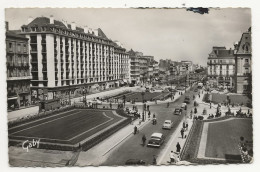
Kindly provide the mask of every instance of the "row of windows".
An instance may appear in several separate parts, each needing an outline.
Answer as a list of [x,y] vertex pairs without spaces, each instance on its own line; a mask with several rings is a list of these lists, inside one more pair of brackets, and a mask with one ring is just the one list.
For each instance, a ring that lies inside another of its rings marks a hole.
[[8,51],[7,49],[8,52],[19,53],[28,53],[28,48],[26,43],[18,43],[14,41],[10,41],[12,42],[8,42],[7,47]]

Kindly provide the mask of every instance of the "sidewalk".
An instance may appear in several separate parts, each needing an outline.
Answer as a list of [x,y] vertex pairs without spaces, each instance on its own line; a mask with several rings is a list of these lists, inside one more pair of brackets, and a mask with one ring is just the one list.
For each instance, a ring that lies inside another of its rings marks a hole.
[[[186,165],[190,164],[189,162],[185,161],[180,161],[176,163],[170,163],[170,152],[173,151],[176,159],[180,154],[176,152],[176,147],[177,143],[179,143],[182,151],[182,150],[184,146],[191,128],[193,123],[193,120],[189,118],[183,118],[185,119],[181,122],[180,123],[172,135],[170,136],[171,138],[168,142],[164,149],[162,150],[157,159],[158,160],[157,163],[159,165],[169,165],[173,164],[180,165]],[[184,133],[184,138],[182,138],[181,133],[182,132],[180,132],[183,126],[183,122],[186,121],[188,124],[188,128]]]
[[136,125],[139,130],[151,121],[148,119],[140,124],[139,126],[139,121],[138,119],[133,122],[134,123],[128,125],[117,132],[89,150],[85,152],[81,152],[75,165],[78,166],[98,166],[105,162],[109,155],[110,151],[111,151],[121,144],[125,141],[128,140],[126,139],[132,135],[133,135],[134,127]]
[[[33,115],[38,113],[39,111],[39,106],[33,106],[35,107],[31,107],[18,110],[9,112],[7,113],[8,121],[10,121],[23,117],[30,115]],[[106,91],[98,93],[96,93],[89,95],[86,96],[87,99],[93,99],[97,97],[109,96],[110,95],[117,94],[126,90],[133,90],[137,88],[135,87],[121,87],[121,88],[113,90]],[[82,97],[78,97],[76,98],[72,98],[71,101],[72,103],[77,102],[79,102]]]

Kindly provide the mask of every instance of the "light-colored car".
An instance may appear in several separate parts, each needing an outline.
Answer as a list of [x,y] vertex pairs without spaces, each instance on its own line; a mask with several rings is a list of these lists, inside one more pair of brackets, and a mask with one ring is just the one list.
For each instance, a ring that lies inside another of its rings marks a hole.
[[154,147],[160,147],[164,142],[165,138],[163,134],[161,133],[153,133],[151,136],[151,137],[148,142],[147,147],[149,146]]
[[173,126],[173,122],[170,120],[165,120],[163,124],[163,127],[161,128],[166,129],[171,129]]
[[186,109],[184,108],[188,105],[186,103],[182,103],[181,108],[184,109]]

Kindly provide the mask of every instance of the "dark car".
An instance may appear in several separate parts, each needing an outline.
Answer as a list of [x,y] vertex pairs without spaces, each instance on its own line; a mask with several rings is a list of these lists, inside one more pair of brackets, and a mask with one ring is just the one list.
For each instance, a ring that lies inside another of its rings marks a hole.
[[182,113],[182,109],[180,108],[176,108],[174,111],[174,115],[181,115]]
[[184,100],[184,104],[185,103],[189,104],[191,100],[191,97],[190,96],[186,96]]
[[130,159],[126,161],[125,164],[126,165],[144,165],[147,163],[143,160],[135,159]]
[[163,134],[161,133],[153,133],[151,136],[151,137],[148,142],[147,147],[149,146],[154,147],[159,147],[163,144],[165,139]]

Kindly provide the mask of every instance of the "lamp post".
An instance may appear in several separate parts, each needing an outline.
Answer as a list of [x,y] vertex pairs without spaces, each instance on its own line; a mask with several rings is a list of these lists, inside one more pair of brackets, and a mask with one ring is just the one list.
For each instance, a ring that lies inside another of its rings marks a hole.
[[70,82],[69,85],[69,105],[71,105],[71,96],[70,98],[71,91]]
[[83,91],[84,97],[84,99],[85,107],[87,103],[86,98],[87,91],[86,87],[84,87]]

